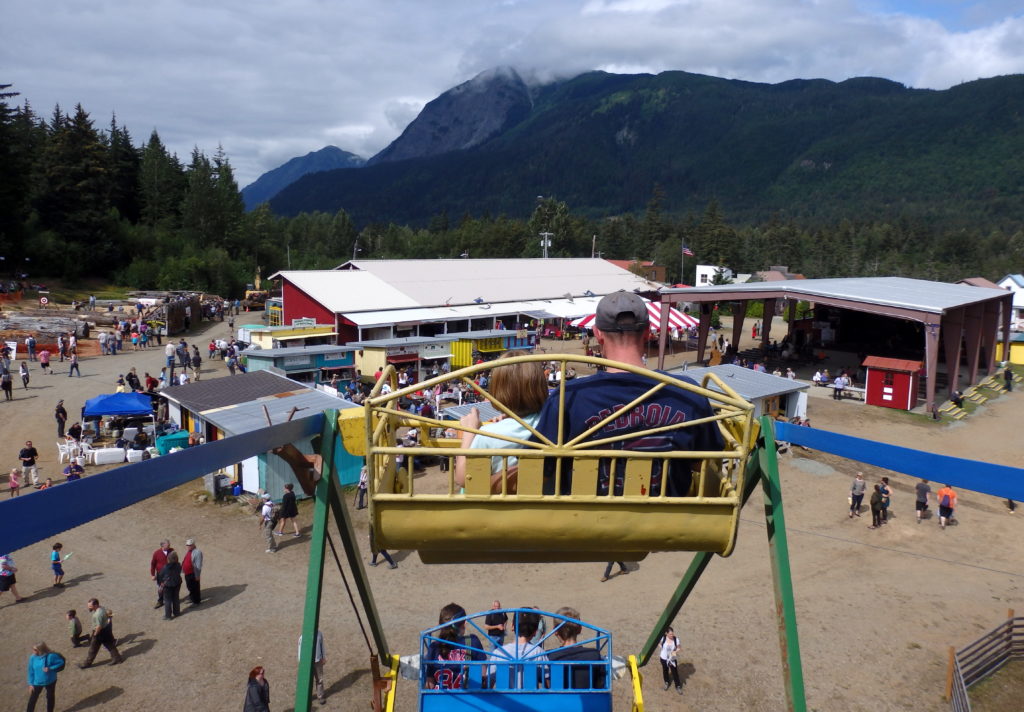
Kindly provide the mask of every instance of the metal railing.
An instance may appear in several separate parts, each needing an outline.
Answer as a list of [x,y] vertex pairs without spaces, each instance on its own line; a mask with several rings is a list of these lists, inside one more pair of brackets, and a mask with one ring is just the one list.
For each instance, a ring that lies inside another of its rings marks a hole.
[[1014,659],[1024,658],[1024,618],[1014,617],[1014,610],[1009,610],[1007,620],[982,637],[959,650],[950,646],[945,698],[949,701],[954,712],[969,712],[971,708],[968,691],[972,686],[994,674],[1008,662]]

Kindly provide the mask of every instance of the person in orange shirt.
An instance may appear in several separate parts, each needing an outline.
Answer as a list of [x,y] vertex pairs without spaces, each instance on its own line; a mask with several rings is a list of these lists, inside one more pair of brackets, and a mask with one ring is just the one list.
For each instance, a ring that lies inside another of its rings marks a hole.
[[939,521],[940,527],[944,530],[948,522],[952,520],[955,509],[957,505],[957,495],[950,485],[947,484],[937,492],[937,498],[939,505]]

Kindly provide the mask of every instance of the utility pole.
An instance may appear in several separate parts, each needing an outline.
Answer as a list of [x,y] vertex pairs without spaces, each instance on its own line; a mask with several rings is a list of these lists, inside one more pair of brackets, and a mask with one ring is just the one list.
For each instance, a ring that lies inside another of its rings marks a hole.
[[595,233],[592,237],[592,259],[595,258],[596,254],[596,235]]
[[553,237],[554,233],[545,231],[538,234],[542,238],[540,243],[543,248],[543,258],[546,259],[548,258],[548,249],[551,244],[551,237]]

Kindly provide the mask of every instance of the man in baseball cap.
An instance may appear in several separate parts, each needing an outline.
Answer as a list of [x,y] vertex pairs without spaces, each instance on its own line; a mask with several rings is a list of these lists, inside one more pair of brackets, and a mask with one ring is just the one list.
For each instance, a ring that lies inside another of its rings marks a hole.
[[[564,423],[562,442],[570,441],[603,421],[605,425],[585,440],[601,439],[637,433],[636,439],[622,439],[602,446],[607,449],[641,449],[646,451],[719,450],[723,448],[722,436],[714,422],[648,434],[647,430],[710,417],[713,413],[708,399],[681,388],[666,387],[648,396],[621,417],[608,418],[649,391],[654,383],[647,377],[614,367],[589,377],[574,379],[565,383],[565,405],[560,415],[558,398],[549,398],[541,410],[537,430],[553,442],[559,442],[559,415]],[[603,297],[597,307],[594,323],[595,335],[605,359],[643,368],[643,355],[649,336],[650,321],[645,301],[635,293],[619,291]],[[663,479],[662,460],[652,460],[649,496],[660,496],[664,479],[667,497],[688,497],[692,479],[690,463],[684,460],[672,460],[668,477]],[[597,495],[623,494],[625,479],[625,461],[622,457],[613,469],[607,459],[599,464]],[[564,495],[571,491],[571,458],[562,462],[561,490]],[[554,460],[545,463],[545,493],[554,493]],[[680,377],[684,381],[696,385],[690,378]]]
[[[645,303],[641,297],[633,293],[621,290],[606,296],[599,302],[594,321],[595,329],[605,333],[618,332],[646,332],[649,328],[649,314]],[[638,360],[643,348],[641,342],[637,355]]]

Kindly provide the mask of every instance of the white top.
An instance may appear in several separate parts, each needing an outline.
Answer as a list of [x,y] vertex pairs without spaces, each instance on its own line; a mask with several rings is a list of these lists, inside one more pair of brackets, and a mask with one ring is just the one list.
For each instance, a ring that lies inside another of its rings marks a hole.
[[665,635],[661,647],[660,658],[666,661],[673,660],[675,651],[679,648],[678,636],[670,640]]
[[[481,427],[482,431],[490,432],[526,440],[530,440],[531,432],[515,419],[507,417],[503,420],[486,424]],[[476,434],[470,445],[470,449],[520,449],[521,445],[496,438]],[[502,470],[502,457],[491,457],[491,473],[496,474]],[[539,413],[528,415],[521,418],[532,427],[536,427],[539,417]],[[511,456],[508,460],[508,467],[513,467],[519,459]]]
[[[534,663],[545,662],[549,660],[541,646],[530,643],[519,643],[518,638],[503,645],[490,654],[488,661],[527,660]],[[489,675],[494,676],[497,671],[497,665],[492,665],[489,669]],[[521,671],[517,685],[522,686]]]

